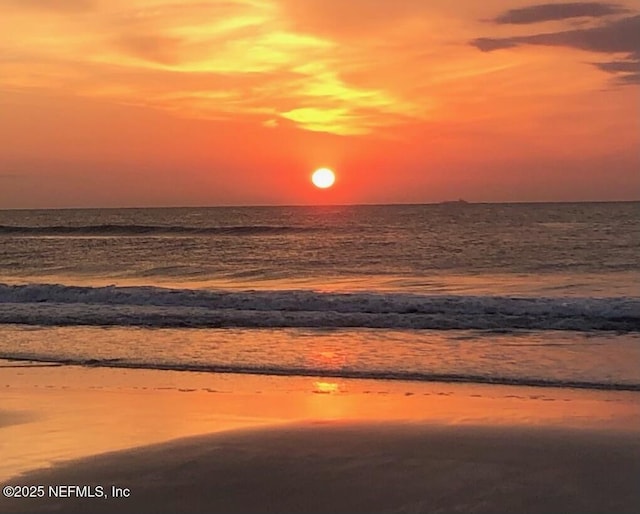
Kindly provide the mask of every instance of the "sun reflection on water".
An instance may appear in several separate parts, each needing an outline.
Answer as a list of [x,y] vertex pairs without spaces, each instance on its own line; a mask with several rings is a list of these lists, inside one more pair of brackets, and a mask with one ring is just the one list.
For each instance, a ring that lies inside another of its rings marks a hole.
[[316,381],[312,383],[314,387],[313,392],[320,394],[334,394],[340,392],[340,389],[338,383],[332,382],[320,381]]

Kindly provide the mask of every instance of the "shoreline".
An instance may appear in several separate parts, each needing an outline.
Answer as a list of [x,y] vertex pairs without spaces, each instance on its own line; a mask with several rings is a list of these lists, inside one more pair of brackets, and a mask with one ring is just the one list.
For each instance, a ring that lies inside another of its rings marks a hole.
[[280,370],[276,368],[241,367],[218,365],[214,366],[204,365],[172,365],[154,364],[152,368],[146,364],[111,362],[84,362],[80,360],[63,359],[57,360],[49,359],[4,357],[0,360],[9,363],[1,367],[33,368],[38,367],[65,367],[102,368],[187,373],[201,373],[293,378],[320,378],[326,380],[372,380],[377,381],[449,384],[528,387],[594,391],[607,391],[640,392],[640,384],[632,383],[603,383],[572,380],[562,381],[550,379],[537,379],[498,377],[487,377],[480,375],[428,374],[417,372],[413,373],[407,372],[401,375],[390,373],[336,371],[329,369],[323,370],[321,378],[314,370],[299,369],[291,370]]

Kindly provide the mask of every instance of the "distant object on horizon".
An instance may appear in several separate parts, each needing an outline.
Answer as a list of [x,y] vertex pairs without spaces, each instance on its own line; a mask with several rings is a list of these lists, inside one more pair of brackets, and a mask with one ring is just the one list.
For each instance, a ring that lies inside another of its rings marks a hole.
[[469,202],[461,198],[457,200],[452,200],[440,202],[440,205],[465,205],[469,204]]

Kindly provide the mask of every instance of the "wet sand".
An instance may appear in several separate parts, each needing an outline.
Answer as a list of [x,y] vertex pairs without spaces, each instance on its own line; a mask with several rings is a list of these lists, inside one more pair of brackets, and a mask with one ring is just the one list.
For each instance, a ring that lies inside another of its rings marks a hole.
[[325,382],[321,380],[119,370],[68,367],[42,368],[0,368],[2,407],[0,413],[4,482],[8,484],[42,484],[50,497],[49,486],[85,485],[84,494],[112,496],[112,486],[131,490],[129,498],[74,498],[79,491],[60,489],[67,498],[0,498],[0,512],[442,512],[640,512],[640,422],[640,405],[637,393],[627,393],[445,384],[386,383],[382,381]]

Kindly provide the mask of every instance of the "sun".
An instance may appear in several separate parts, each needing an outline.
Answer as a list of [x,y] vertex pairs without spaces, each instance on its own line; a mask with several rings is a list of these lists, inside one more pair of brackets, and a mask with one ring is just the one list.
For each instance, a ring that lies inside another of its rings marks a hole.
[[312,175],[311,179],[314,185],[319,188],[324,189],[331,187],[335,181],[335,175],[333,171],[327,168],[320,168],[315,171]]

